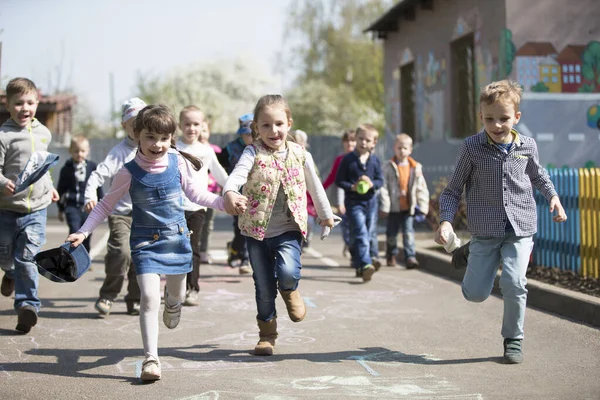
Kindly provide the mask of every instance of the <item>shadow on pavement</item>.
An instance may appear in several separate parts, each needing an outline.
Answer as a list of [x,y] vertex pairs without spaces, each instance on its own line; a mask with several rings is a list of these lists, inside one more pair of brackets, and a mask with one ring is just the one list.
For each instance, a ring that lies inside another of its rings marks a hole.
[[[180,348],[175,347],[167,348],[160,348],[160,356],[164,359],[168,357],[178,358],[187,361],[214,363],[215,360],[228,361],[229,358],[237,363],[242,362],[250,363],[287,361],[292,360],[304,360],[317,363],[338,363],[346,361],[403,363],[425,365],[448,365],[493,362],[502,363],[502,357],[495,357],[443,360],[430,359],[423,355],[408,354],[379,347],[362,348],[358,350],[323,353],[308,353],[284,354],[265,357],[256,357],[251,355],[249,351],[239,350],[218,349],[216,345],[209,344]],[[0,363],[0,369],[7,372],[20,372],[49,375],[62,376],[73,378],[94,378],[120,380],[134,384],[139,384],[139,379],[130,375],[118,375],[102,374],[86,371],[101,367],[116,366],[127,358],[141,358],[142,351],[138,348],[132,349],[37,349],[26,350],[25,354],[37,357],[51,357],[51,362]],[[86,359],[98,357],[96,361],[82,362],[82,358]],[[210,349],[205,353],[198,353],[193,350]]]

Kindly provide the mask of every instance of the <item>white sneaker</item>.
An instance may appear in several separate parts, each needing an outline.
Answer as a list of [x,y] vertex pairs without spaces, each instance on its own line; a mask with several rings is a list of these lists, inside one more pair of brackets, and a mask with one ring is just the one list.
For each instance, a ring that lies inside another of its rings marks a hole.
[[198,292],[190,289],[186,293],[186,297],[184,303],[185,306],[197,306],[199,305]]
[[212,260],[209,256],[207,252],[200,252],[200,260],[201,264],[212,264]]
[[168,302],[168,298],[167,289],[165,285],[164,297],[164,301],[165,305],[163,313],[163,321],[166,327],[170,329],[173,329],[177,327],[180,321],[181,311],[182,307],[182,303],[178,302],[176,306],[169,306]]
[[252,273],[253,271],[248,261],[245,261],[239,268],[239,274],[243,275]]
[[143,363],[141,375],[140,377],[142,381],[155,381],[161,379],[161,367],[159,363],[156,359],[148,357]]

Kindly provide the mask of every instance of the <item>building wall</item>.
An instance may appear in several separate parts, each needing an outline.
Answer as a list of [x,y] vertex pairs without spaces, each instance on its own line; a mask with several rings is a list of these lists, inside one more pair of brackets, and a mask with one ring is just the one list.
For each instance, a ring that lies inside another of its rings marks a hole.
[[[522,119],[516,129],[537,139],[541,163],[546,166],[560,166],[581,167],[600,164],[600,109],[600,8],[597,0],[584,0],[573,2],[566,0],[542,0],[527,2],[519,0],[433,0],[433,11],[416,8],[416,20],[399,19],[398,32],[389,32],[384,44],[385,63],[384,68],[387,128],[386,142],[386,157],[391,156],[393,136],[401,130],[399,79],[398,66],[414,60],[416,68],[416,112],[417,140],[413,155],[424,164],[425,175],[430,181],[451,174],[458,147],[462,142],[452,130],[453,121],[452,104],[459,101],[452,92],[450,79],[452,70],[450,44],[457,36],[473,31],[476,69],[476,85],[481,87],[490,82],[508,77],[522,81],[525,91],[521,105]],[[591,80],[585,80],[586,60],[596,60],[595,68],[586,67]],[[563,50],[567,56],[557,59]],[[545,77],[550,85],[542,85]],[[532,93],[540,90],[548,93]]]
[[452,121],[452,102],[458,100],[453,98],[450,90],[451,60],[450,44],[454,40],[470,33],[475,34],[476,84],[480,85],[490,80],[499,68],[497,55],[500,44],[500,36],[505,25],[505,9],[503,0],[481,1],[475,0],[443,1],[435,0],[433,4],[433,10],[426,10],[416,7],[416,19],[412,21],[400,19],[398,32],[389,32],[384,44],[385,63],[384,70],[387,124],[390,132],[400,132],[400,116],[399,67],[411,61],[415,61],[416,77],[416,111],[417,131],[415,136],[421,141],[438,140],[454,136],[451,131]]

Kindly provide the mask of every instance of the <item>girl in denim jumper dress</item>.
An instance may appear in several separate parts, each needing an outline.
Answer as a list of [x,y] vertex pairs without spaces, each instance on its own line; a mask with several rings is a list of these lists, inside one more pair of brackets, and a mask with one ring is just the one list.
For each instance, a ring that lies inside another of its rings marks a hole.
[[[145,357],[142,367],[141,380],[153,381],[161,378],[161,370],[158,354],[158,317],[160,305],[160,274],[166,275],[164,294],[165,303],[163,321],[167,328],[174,329],[179,324],[182,304],[185,298],[187,272],[192,270],[192,252],[188,230],[183,209],[183,192],[191,202],[223,211],[223,199],[201,187],[194,181],[190,163],[199,170],[201,162],[189,154],[175,150],[174,135],[177,125],[176,120],[164,105],[150,105],[140,111],[135,121],[134,132],[139,145],[137,155],[116,174],[109,192],[93,210],[80,230],[66,238],[76,248],[110,213],[117,202],[124,194],[130,193],[132,201],[132,227],[130,239],[131,253],[141,293],[140,324]],[[243,197],[235,206],[241,212],[246,209]]]

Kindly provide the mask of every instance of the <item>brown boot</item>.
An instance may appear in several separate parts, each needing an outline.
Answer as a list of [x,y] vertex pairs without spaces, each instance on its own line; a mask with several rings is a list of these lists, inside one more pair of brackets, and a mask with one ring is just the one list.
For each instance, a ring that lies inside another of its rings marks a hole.
[[293,322],[299,322],[303,320],[306,314],[306,310],[304,302],[297,289],[292,291],[284,291],[280,290],[280,293],[286,305],[287,310],[290,318]]
[[277,323],[276,318],[274,318],[268,322],[262,321],[257,319],[259,330],[259,340],[254,350],[254,355],[272,355],[274,352],[275,341],[278,335],[277,332]]

